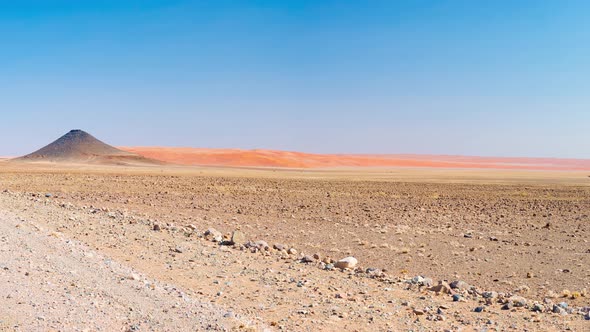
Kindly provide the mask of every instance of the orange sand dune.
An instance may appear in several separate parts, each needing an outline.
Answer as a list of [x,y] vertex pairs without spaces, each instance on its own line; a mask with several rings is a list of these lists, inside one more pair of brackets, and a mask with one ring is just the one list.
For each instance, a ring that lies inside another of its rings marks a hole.
[[549,170],[567,170],[590,171],[590,160],[586,159],[530,158],[508,158],[428,155],[372,155],[350,154],[317,154],[269,150],[214,149],[192,148],[138,147],[121,147],[122,150],[139,154],[151,158],[182,165],[239,166],[264,167],[311,168],[360,167],[418,167],[441,168],[473,168],[496,169]]

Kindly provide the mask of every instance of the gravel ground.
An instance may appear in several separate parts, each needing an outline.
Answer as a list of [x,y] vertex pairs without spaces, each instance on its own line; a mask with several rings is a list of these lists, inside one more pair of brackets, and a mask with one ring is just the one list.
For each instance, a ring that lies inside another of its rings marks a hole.
[[[294,179],[270,170],[246,177],[239,171],[190,169],[180,175],[169,169],[67,169],[5,170],[0,173],[0,300],[0,323],[6,330],[37,331],[101,330],[114,331],[201,331],[205,330],[276,331],[588,331],[590,303],[586,289],[590,274],[587,221],[590,204],[590,187],[584,184],[530,183],[526,184],[398,182],[380,179],[358,181],[340,177],[327,179],[313,172]],[[354,255],[360,263],[349,271],[333,268],[325,262]],[[217,228],[225,245],[204,235],[209,227]],[[449,290],[445,282],[461,280],[471,286]],[[270,248],[259,250],[248,244],[259,239],[268,242]],[[237,244],[227,245],[234,229],[242,231]],[[275,244],[283,244],[285,250],[273,249]],[[569,289],[567,296],[562,296],[561,289]],[[427,287],[442,281],[441,287]]]
[[[2,301],[0,308],[0,326],[6,330],[33,331],[137,331],[224,330],[238,323],[235,319],[223,317],[227,312],[213,305],[188,296],[176,287],[155,281],[128,267],[110,259],[76,241],[65,238],[62,234],[49,230],[29,219],[21,218],[5,210],[0,210],[0,297]],[[162,308],[168,308],[165,313]]]
[[[240,331],[581,331],[589,325],[579,313],[566,315],[531,312],[532,301],[525,307],[502,310],[499,302],[487,303],[478,292],[457,291],[462,300],[455,303],[450,295],[437,293],[398,277],[386,276],[374,278],[362,268],[346,271],[326,270],[326,265],[316,260],[306,264],[301,262],[302,252],[287,254],[279,250],[253,251],[241,245],[227,246],[213,242],[197,230],[187,236],[187,230],[163,225],[160,231],[153,230],[153,224],[132,215],[120,216],[109,212],[54,204],[51,198],[29,197],[12,193],[2,193],[0,197],[1,266],[7,268],[0,271],[0,298],[7,299],[0,308],[0,318],[6,330],[31,331],[181,331],[231,330]],[[475,312],[476,308],[483,308],[483,312]]]

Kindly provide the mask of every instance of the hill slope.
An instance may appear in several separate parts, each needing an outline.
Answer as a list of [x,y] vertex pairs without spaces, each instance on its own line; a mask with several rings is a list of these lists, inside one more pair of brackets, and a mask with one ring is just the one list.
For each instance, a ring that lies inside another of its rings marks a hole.
[[16,159],[16,161],[29,161],[68,162],[97,163],[102,164],[161,164],[162,162],[150,159],[131,152],[121,150],[107,144],[99,140],[82,130],[72,130],[50,144],[32,153]]

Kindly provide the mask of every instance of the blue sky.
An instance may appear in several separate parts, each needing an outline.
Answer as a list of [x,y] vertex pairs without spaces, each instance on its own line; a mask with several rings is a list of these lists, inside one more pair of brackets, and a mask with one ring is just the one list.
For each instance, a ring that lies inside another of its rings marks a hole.
[[311,152],[358,153],[409,153],[590,158],[590,19],[590,1],[286,1],[115,1],[24,1],[0,1],[0,155],[18,155],[32,151],[73,128],[81,128],[114,145],[145,145],[285,149]]

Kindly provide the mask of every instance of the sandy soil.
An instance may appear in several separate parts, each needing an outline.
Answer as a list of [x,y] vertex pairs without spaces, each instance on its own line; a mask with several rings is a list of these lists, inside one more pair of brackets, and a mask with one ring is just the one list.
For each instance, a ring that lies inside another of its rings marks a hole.
[[[38,221],[20,217],[8,211],[14,209],[14,205],[6,206],[7,200],[1,200],[0,235],[0,249],[1,267],[0,279],[2,304],[0,308],[0,329],[31,331],[47,331],[51,330],[70,331],[105,331],[144,330],[174,331],[190,326],[198,330],[224,330],[229,326],[241,324],[235,319],[224,317],[226,311],[209,303],[197,301],[174,287],[148,278],[136,271],[103,255],[83,244],[65,237],[59,232],[45,228],[43,217]],[[169,310],[163,315],[162,306]]]
[[[20,217],[38,226],[13,234],[10,254],[0,251],[0,262],[23,251],[15,242],[18,237],[32,236],[36,244],[56,232],[61,243],[70,239],[129,270],[152,282],[171,285],[196,302],[209,304],[207,316],[217,320],[219,312],[231,320],[214,322],[229,329],[315,330],[435,330],[566,330],[583,331],[589,326],[583,315],[590,305],[585,289],[590,288],[590,249],[587,226],[590,208],[590,179],[582,172],[510,172],[389,169],[375,170],[301,171],[215,168],[109,168],[39,165],[22,169],[6,164],[0,167],[0,210],[10,221]],[[461,280],[474,287],[467,290],[452,290],[461,300],[454,303],[451,294],[440,294],[412,282],[418,276],[451,282]],[[209,241],[202,233],[213,226],[228,238],[237,228],[244,233],[243,241],[231,247]],[[359,259],[359,268],[341,272],[319,261],[337,259],[352,255]],[[297,248],[297,254],[271,249],[261,251],[242,245],[252,239]],[[20,327],[35,326],[34,314],[21,316],[11,308],[0,313]],[[49,312],[42,314],[47,322],[77,322],[78,317]],[[517,296],[527,299],[525,306],[501,310],[505,304],[516,302]],[[301,262],[302,255],[321,257],[306,264]],[[171,319],[182,316],[181,311],[160,314]],[[55,268],[54,275],[67,276],[67,271]],[[568,309],[553,308],[560,302],[568,303]],[[114,305],[104,317],[121,311]],[[158,326],[159,320],[147,321],[144,326]],[[74,256],[86,249],[68,249]],[[79,306],[64,304],[55,306],[64,309]]]
[[255,150],[183,148],[151,147],[121,147],[121,149],[142,155],[146,157],[182,165],[250,166],[265,167],[318,168],[349,167],[417,167],[440,168],[514,169],[533,170],[590,170],[590,160],[576,159],[532,158],[471,157],[467,156],[425,155],[375,155],[341,154],[317,154],[259,149]]

